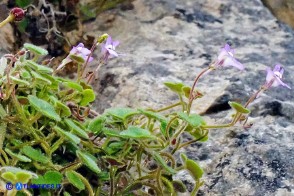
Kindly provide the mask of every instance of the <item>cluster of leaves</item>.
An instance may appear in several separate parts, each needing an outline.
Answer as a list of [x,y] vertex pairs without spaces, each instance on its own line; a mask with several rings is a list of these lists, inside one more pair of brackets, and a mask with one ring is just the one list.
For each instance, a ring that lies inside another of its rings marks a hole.
[[16,35],[18,36],[17,43],[19,47],[22,47],[23,43],[29,41],[37,45],[47,45],[48,50],[50,55],[57,56],[64,54],[70,46],[81,40],[85,43],[91,44],[94,38],[91,36],[87,36],[84,40],[83,36],[84,32],[89,31],[83,29],[82,23],[87,21],[96,19],[97,15],[104,11],[115,7],[124,2],[130,2],[130,0],[101,0],[97,1],[95,0],[86,2],[77,0],[65,0],[67,1],[56,0],[46,1],[42,0],[38,1],[30,0],[17,0],[8,2],[8,7],[18,7],[26,9],[26,18],[18,23],[16,25]]
[[[178,192],[186,192],[186,188],[182,181],[175,179],[175,174],[182,170],[188,170],[196,183],[193,191],[194,195],[202,184],[201,178],[204,172],[197,163],[182,154],[181,161],[175,158],[175,153],[180,149],[194,142],[207,140],[208,131],[204,126],[206,122],[197,114],[187,114],[183,105],[183,112],[174,112],[164,115],[155,110],[123,108],[113,108],[106,110],[101,116],[92,110],[90,103],[95,100],[95,95],[91,86],[80,80],[74,81],[62,78],[54,75],[54,70],[48,66],[48,60],[40,61],[49,52],[31,44],[25,44],[23,49],[15,55],[7,55],[0,60],[0,83],[1,87],[0,124],[0,161],[1,167],[0,171],[2,184],[7,183],[47,184],[60,185],[59,189],[25,189],[17,192],[13,188],[12,193],[51,195],[61,194],[68,195],[154,195],[176,194]],[[166,83],[167,87],[179,94],[181,99],[183,95],[188,96],[187,92],[190,88],[178,83]],[[188,133],[192,138],[189,142],[182,139],[182,133]],[[71,59],[83,60],[77,56],[71,55]],[[2,187],[1,190],[9,191]]]

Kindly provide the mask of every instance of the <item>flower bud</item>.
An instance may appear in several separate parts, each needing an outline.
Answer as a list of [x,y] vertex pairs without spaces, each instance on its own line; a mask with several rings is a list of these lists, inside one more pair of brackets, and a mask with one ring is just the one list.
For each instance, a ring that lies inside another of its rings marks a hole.
[[17,7],[13,8],[10,12],[10,14],[14,16],[14,21],[20,21],[24,18],[25,14],[25,10],[24,10],[20,8]]

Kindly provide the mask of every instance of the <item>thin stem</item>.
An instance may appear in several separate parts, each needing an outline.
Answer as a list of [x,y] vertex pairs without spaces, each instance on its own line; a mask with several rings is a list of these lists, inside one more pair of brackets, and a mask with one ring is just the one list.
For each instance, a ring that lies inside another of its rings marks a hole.
[[177,103],[164,107],[157,110],[150,109],[149,111],[156,112],[161,112],[172,108],[178,106],[182,104],[181,101],[177,102]]
[[177,149],[179,149],[187,146],[198,141],[199,141],[204,138],[208,135],[209,131],[207,130],[206,134],[201,137],[197,139],[191,140],[187,142],[183,143],[180,145],[179,145]]
[[115,178],[114,174],[115,176],[115,170],[114,172],[115,168],[111,166],[110,169],[109,173],[110,171],[110,196],[113,196],[114,195],[114,191],[115,187],[114,188],[115,184],[114,183],[115,181],[114,176]]
[[157,170],[156,178],[157,184],[159,186],[157,186],[159,190],[161,193],[162,195],[163,190],[162,189],[161,174],[161,169],[160,166]]
[[171,127],[172,122],[178,118],[177,114],[176,116],[171,119],[168,124],[165,131],[166,133],[166,137],[167,135],[168,141],[170,139],[169,130]]
[[212,68],[210,66],[201,71],[199,75],[195,78],[193,85],[190,92],[189,101],[187,109],[187,113],[190,114],[191,107],[194,99],[194,96],[193,95],[195,87],[197,83],[201,77],[202,76],[208,71]]
[[200,186],[200,183],[198,179],[196,182],[196,184],[194,188],[191,193],[191,196],[196,196]]
[[95,39],[94,42],[90,50],[90,54],[88,56],[86,61],[82,67],[81,70],[81,75],[82,77],[87,66],[90,59],[90,57],[92,57],[94,51],[97,45],[97,41]]
[[9,16],[4,20],[0,23],[0,28],[7,24],[8,23],[13,21],[15,17],[11,14],[9,14]]

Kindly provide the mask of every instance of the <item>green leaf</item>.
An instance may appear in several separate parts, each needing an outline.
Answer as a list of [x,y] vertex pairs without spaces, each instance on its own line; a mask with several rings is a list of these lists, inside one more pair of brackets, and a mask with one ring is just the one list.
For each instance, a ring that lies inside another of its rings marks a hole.
[[172,183],[168,178],[161,176],[161,180],[164,185],[166,189],[165,191],[167,191],[167,193],[174,193],[175,194],[174,188]]
[[20,8],[24,8],[32,3],[32,0],[16,0],[15,2],[17,6],[22,7]]
[[169,173],[171,174],[175,174],[178,172],[172,168],[168,166],[164,159],[160,156],[160,154],[154,151],[151,153],[155,161],[164,169]]
[[124,148],[125,142],[126,141],[117,141],[119,142],[114,142],[110,143],[104,150],[108,153],[106,154],[112,155],[116,153],[121,150],[122,150],[123,146]]
[[189,125],[193,126],[191,127],[196,127],[196,128],[202,125],[203,125],[207,124],[205,122],[200,115],[195,114],[191,114],[189,115],[186,113],[182,112],[178,112],[179,117],[185,121],[189,123]]
[[163,122],[167,123],[167,119],[163,116],[160,114],[154,112],[148,111],[142,109],[138,109],[139,112],[143,114],[149,118],[151,118],[161,121],[159,122]]
[[60,115],[63,117],[67,117],[71,115],[72,114],[70,108],[68,106],[57,100],[55,103],[55,107],[58,111],[59,109],[61,113]]
[[88,126],[88,129],[92,132],[97,135],[101,132],[105,124],[106,119],[105,118],[104,116],[100,116],[96,118],[91,121]]
[[182,87],[186,86],[182,83],[170,82],[164,82],[164,85],[174,92],[179,93],[177,94],[182,94]]
[[38,55],[47,55],[48,53],[48,51],[42,48],[29,43],[25,43],[24,45],[24,49],[25,48]]
[[61,135],[68,139],[75,144],[79,144],[81,140],[80,139],[80,138],[73,134],[69,132],[65,131],[59,127],[58,126],[54,126],[53,129]]
[[52,83],[50,80],[44,77],[40,74],[34,71],[31,71],[32,76],[36,79],[42,82],[43,82],[48,85],[51,85]]
[[110,108],[112,109],[107,109],[106,112],[107,113],[113,116],[122,120],[126,120],[129,117],[138,113],[136,110],[129,108]]
[[47,102],[43,100],[38,98],[38,97],[31,95],[30,96],[29,94],[28,99],[30,103],[36,110],[49,118],[50,118],[57,121],[61,121],[61,119],[59,115],[55,111],[53,106]]
[[185,155],[187,154],[181,153],[180,156],[182,162],[184,165],[187,160],[189,158]]
[[187,159],[185,163],[185,167],[190,173],[194,179],[195,180],[199,180],[202,176],[204,172],[200,166],[194,161],[190,159]]
[[[203,130],[199,129],[197,129],[192,132],[189,133],[196,139],[200,139],[200,140],[197,141],[204,142],[208,140],[208,131],[207,133],[203,133]],[[201,139],[199,138],[203,138]]]
[[66,192],[63,192],[64,196],[71,196],[70,193]]
[[62,174],[60,172],[54,171],[48,171],[43,175],[45,176],[40,176],[36,179],[32,179],[32,183],[35,184],[60,184],[62,180]]
[[173,180],[175,181],[172,181],[173,186],[175,190],[176,191],[181,193],[185,193],[187,190],[186,186],[182,181],[178,180]]
[[189,98],[190,96],[191,87],[187,86],[183,86],[182,89],[182,91],[186,98]]
[[49,159],[45,156],[43,155],[39,149],[38,150],[33,148],[34,147],[28,146],[24,146],[22,149],[23,154],[24,154],[28,157],[35,161],[45,164],[49,162]]
[[76,173],[75,171],[67,171],[65,174],[69,182],[73,185],[80,190],[84,190],[85,189],[85,185],[84,184],[77,174]]
[[79,150],[77,150],[76,153],[78,157],[79,157],[83,164],[84,164],[90,169],[94,172],[98,174],[101,172],[100,168],[98,167],[96,162],[95,157],[94,157],[87,153],[85,153]]
[[17,78],[13,76],[9,76],[11,80],[15,82],[16,84],[29,86],[32,85],[28,82],[24,80]]
[[152,135],[148,130],[133,126],[129,126],[127,130],[121,131],[119,135],[124,137],[124,138],[141,139],[156,139],[156,136]]
[[69,128],[73,130],[74,133],[81,137],[85,139],[89,139],[89,137],[87,133],[81,128],[77,125],[71,120],[69,119],[65,119],[65,123],[69,126]]
[[7,154],[8,154],[12,157],[18,160],[18,161],[27,162],[32,162],[30,161],[32,160],[27,157],[23,155],[13,153],[10,149],[6,148],[5,147],[5,152],[7,152]]
[[76,90],[80,92],[84,91],[83,90],[83,87],[77,83],[76,82],[68,81],[67,82],[63,82],[63,85],[69,88],[75,89]]
[[15,174],[9,171],[8,171],[6,172],[5,172],[1,174],[1,178],[2,178],[8,182],[15,183],[17,182],[17,179]]
[[103,128],[102,130],[103,134],[104,134],[109,137],[118,137],[122,138],[124,136],[122,136],[119,134],[121,133],[116,130],[111,129],[107,128]]
[[27,184],[32,177],[33,176],[29,173],[22,171],[18,172],[17,171],[16,176],[17,182],[20,182],[24,184]]
[[85,106],[89,104],[89,103],[94,101],[95,99],[95,94],[93,90],[91,89],[85,89],[84,91],[83,89],[82,96],[82,100],[80,101],[80,105],[83,106]]
[[236,110],[238,112],[245,114],[247,114],[251,112],[250,110],[244,107],[240,104],[236,102],[232,102],[230,101],[228,102],[231,107],[232,108]]
[[21,78],[27,79],[31,79],[31,75],[28,71],[24,70],[22,70],[21,73]]
[[39,64],[31,60],[26,60],[26,65],[27,65],[32,68],[36,71],[40,73],[46,73],[50,74],[53,73],[53,69],[49,67],[42,65]]

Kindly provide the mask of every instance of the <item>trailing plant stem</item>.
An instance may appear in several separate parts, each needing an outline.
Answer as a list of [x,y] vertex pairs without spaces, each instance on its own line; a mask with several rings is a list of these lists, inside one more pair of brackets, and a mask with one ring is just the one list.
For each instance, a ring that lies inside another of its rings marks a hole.
[[187,109],[187,114],[190,114],[191,107],[194,99],[194,95],[193,95],[195,87],[197,83],[201,77],[203,75],[212,68],[210,66],[201,71],[199,75],[195,78],[193,85],[190,92],[189,101]]

